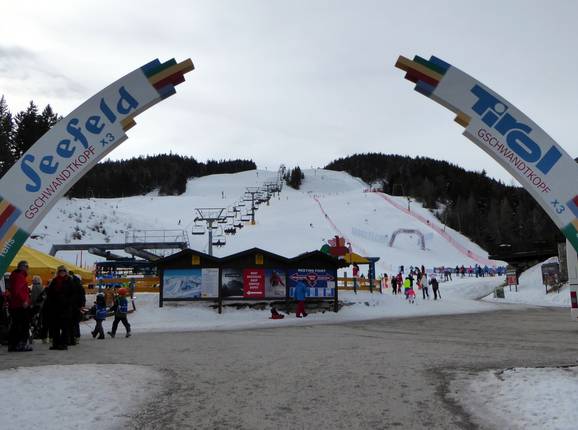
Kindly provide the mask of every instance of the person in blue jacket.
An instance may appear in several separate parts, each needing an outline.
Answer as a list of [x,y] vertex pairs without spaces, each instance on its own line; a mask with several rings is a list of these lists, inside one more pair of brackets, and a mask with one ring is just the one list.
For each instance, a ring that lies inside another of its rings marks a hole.
[[296,302],[296,318],[306,317],[307,313],[305,312],[305,308],[306,286],[304,282],[298,281],[294,289],[294,295],[293,297]]
[[91,333],[94,339],[98,334],[98,339],[105,339],[104,331],[102,324],[107,316],[107,308],[105,299],[104,295],[101,293],[97,295],[96,300],[93,311],[96,324],[95,329]]

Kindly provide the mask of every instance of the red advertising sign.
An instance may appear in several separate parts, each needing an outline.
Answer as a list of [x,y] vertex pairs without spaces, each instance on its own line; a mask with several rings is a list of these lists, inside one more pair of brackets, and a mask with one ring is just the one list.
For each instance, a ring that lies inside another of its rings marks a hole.
[[243,269],[243,298],[250,298],[261,299],[265,297],[265,269]]

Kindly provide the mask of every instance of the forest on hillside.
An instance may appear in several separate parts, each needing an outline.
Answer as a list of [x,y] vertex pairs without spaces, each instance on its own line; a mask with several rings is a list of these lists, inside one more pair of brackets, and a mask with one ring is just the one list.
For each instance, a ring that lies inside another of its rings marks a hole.
[[125,160],[101,162],[95,166],[70,189],[67,195],[80,198],[95,197],[109,198],[141,195],[157,189],[160,195],[178,195],[185,192],[187,179],[214,174],[233,173],[256,169],[255,163],[250,160],[227,160],[198,162],[194,158],[171,154],[161,154],[152,156],[142,156]]
[[[169,154],[161,154],[116,161],[104,161],[95,166],[68,191],[67,196],[83,198],[90,197],[110,198],[145,194],[156,189],[163,195],[177,195],[185,192],[187,179],[213,174],[230,173],[256,169],[255,163],[250,160],[226,160],[199,162],[192,157]],[[41,110],[32,100],[24,111],[12,115],[4,96],[0,96],[0,177],[4,175],[40,137],[62,118],[53,111],[50,105]]]
[[353,155],[333,161],[324,168],[332,170],[344,171],[382,189],[388,194],[409,196],[419,201],[432,210],[441,221],[450,227],[462,233],[487,250],[493,250],[502,244],[509,244],[516,248],[529,249],[534,244],[552,246],[564,240],[559,230],[544,211],[524,188],[512,186],[508,186],[487,176],[485,171],[477,172],[467,171],[451,163],[424,157],[411,157],[398,155],[375,153]]

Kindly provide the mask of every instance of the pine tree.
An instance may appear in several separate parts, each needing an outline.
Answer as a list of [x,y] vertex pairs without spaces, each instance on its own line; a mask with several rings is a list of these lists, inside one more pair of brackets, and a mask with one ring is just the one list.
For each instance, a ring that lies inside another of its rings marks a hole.
[[38,108],[32,100],[27,108],[27,109],[18,113],[15,117],[15,123],[16,129],[15,131],[11,149],[15,159],[18,159],[50,128],[41,122],[41,117],[38,112]]
[[298,166],[293,169],[289,171],[287,184],[291,187],[297,190],[299,189],[302,183],[302,179],[304,178],[304,175],[301,170],[299,166]]
[[14,124],[13,119],[3,95],[0,98],[0,177],[4,175],[14,163],[14,157],[11,151],[11,144],[14,132]]

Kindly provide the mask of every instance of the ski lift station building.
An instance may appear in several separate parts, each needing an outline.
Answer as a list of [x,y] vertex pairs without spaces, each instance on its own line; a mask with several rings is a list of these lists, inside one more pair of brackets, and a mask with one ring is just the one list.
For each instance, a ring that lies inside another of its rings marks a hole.
[[338,259],[319,251],[313,251],[290,258],[275,254],[259,248],[253,248],[221,258],[190,249],[186,249],[156,261],[160,282],[159,307],[165,302],[194,301],[205,301],[214,302],[220,313],[227,304],[268,304],[285,308],[288,312],[293,303],[293,289],[298,282],[302,282],[306,285],[307,301],[322,309],[338,310],[337,269],[342,265]]

